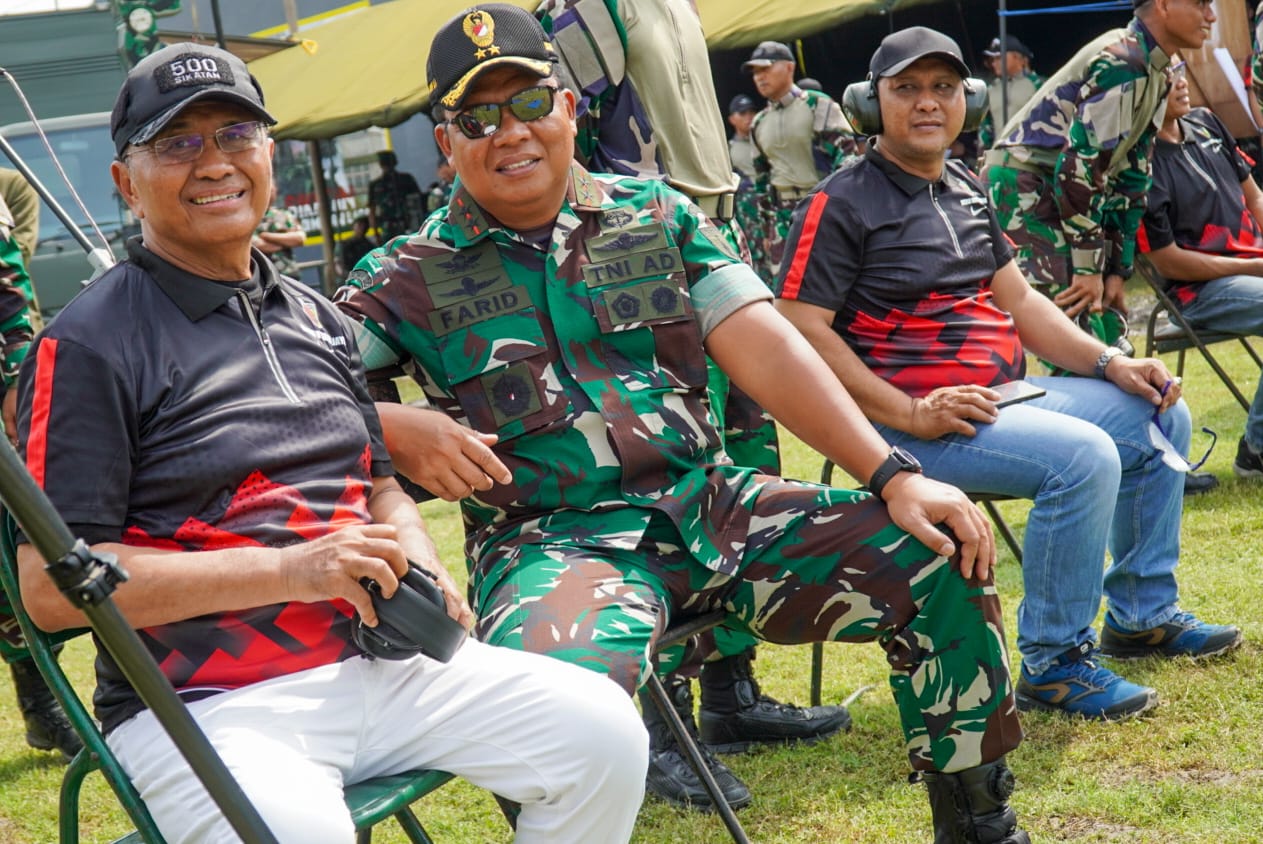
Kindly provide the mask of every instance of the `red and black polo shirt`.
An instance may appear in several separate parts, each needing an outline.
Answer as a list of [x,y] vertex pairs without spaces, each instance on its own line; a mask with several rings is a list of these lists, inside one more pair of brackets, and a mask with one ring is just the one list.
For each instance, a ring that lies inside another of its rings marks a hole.
[[[1138,247],[1142,253],[1161,249],[1173,243],[1184,249],[1206,253],[1245,258],[1263,257],[1263,232],[1247,206],[1242,185],[1250,176],[1253,163],[1240,150],[1228,130],[1212,112],[1200,107],[1179,120],[1183,138],[1179,143],[1157,138],[1152,161],[1153,184],[1149,194],[1148,206],[1138,236]],[[1168,291],[1182,306],[1191,303],[1201,288],[1199,284],[1169,280]]]
[[946,160],[941,178],[931,182],[903,171],[871,145],[863,158],[844,166],[818,185],[796,210],[776,288],[777,297],[803,301],[835,312],[833,327],[874,373],[912,396],[923,395],[938,387],[965,384],[990,385],[1022,377],[1024,353],[1011,317],[994,304],[990,284],[995,271],[1013,258],[1011,248],[976,177],[960,161]]
[[[129,257],[79,294],[36,339],[20,376],[19,438],[28,467],[73,531],[90,543],[107,541],[181,551],[295,544],[371,518],[366,504],[372,477],[393,475],[349,323],[328,302],[300,284],[279,276],[261,253],[255,253],[257,303],[252,303],[244,289],[194,276],[162,260],[135,240],[128,244]],[[343,602],[291,603],[201,617],[138,631],[142,639],[176,689],[232,688],[343,659],[357,653],[349,641],[350,605]],[[97,714],[109,730],[143,707],[113,661],[103,651],[98,662]]]

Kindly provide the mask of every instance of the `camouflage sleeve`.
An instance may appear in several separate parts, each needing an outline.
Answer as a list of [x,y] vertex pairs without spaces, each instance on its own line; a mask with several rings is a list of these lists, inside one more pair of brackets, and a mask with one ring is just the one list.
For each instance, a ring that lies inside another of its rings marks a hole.
[[361,258],[333,299],[338,308],[352,320],[355,343],[370,384],[377,384],[398,374],[400,364],[407,356],[405,350],[391,337],[390,326],[398,321],[384,301],[374,294],[389,277],[395,262],[388,246],[375,248]]
[[6,226],[0,225],[0,333],[3,337],[3,346],[0,352],[0,372],[6,389],[12,386],[20,366],[26,355],[35,332],[32,316],[33,289],[17,243]]
[[811,105],[821,117],[816,120],[820,125],[813,131],[813,156],[816,161],[819,174],[823,178],[835,170],[850,157],[858,155],[858,146],[854,135],[849,124],[836,101],[826,97]]
[[1132,130],[1129,106],[1136,95],[1137,78],[1134,70],[1109,54],[1103,54],[1093,62],[1078,97],[1079,104],[1067,133],[1067,141],[1057,164],[1054,189],[1060,208],[1064,232],[1071,249],[1075,274],[1095,274],[1103,270],[1103,238],[1101,226],[1107,206],[1119,220],[1124,235],[1132,242],[1143,211],[1143,195],[1148,186],[1148,143],[1143,139],[1132,146],[1126,166],[1116,176],[1113,184],[1107,184],[1106,175],[1112,164],[1114,150]]
[[1136,235],[1147,206],[1148,194],[1152,181],[1150,161],[1154,131],[1150,124],[1141,140],[1128,153],[1128,166],[1116,176],[1113,182],[1111,194],[1106,204],[1105,221],[1111,234],[1109,240],[1111,260],[1106,270],[1129,277],[1134,262],[1136,250]]

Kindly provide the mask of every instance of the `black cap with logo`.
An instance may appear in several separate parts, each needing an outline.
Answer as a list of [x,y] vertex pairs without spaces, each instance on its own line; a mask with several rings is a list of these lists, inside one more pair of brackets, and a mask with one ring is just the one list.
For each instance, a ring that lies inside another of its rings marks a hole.
[[874,79],[896,75],[918,60],[925,58],[939,58],[953,66],[963,78],[968,78],[970,74],[968,66],[963,59],[959,46],[953,39],[937,31],[924,27],[917,26],[898,31],[885,37],[870,60],[870,75]]
[[738,94],[731,99],[728,108],[728,114],[735,114],[757,110],[756,103],[751,97],[745,94]]
[[1016,52],[1030,59],[1034,58],[1033,51],[1014,35],[1008,34],[1005,38],[1005,48],[1001,48],[1001,40],[998,36],[992,39],[987,49],[983,51],[983,55],[994,58],[1005,52]]
[[265,108],[261,87],[239,57],[213,46],[193,43],[177,43],[152,53],[138,63],[128,74],[115,102],[111,116],[111,135],[119,156],[129,144],[142,144],[150,140],[183,109],[194,102],[204,100],[222,100],[244,106],[269,126],[277,122]]
[[486,3],[464,10],[443,25],[432,40],[426,68],[431,104],[449,109],[459,108],[471,85],[480,74],[496,66],[510,65],[521,67],[543,77],[553,75],[558,56],[538,20],[526,9],[503,3]]
[[786,44],[774,41],[764,41],[757,46],[751,55],[750,59],[743,63],[742,70],[748,72],[757,67],[766,67],[777,61],[795,61],[793,53]]

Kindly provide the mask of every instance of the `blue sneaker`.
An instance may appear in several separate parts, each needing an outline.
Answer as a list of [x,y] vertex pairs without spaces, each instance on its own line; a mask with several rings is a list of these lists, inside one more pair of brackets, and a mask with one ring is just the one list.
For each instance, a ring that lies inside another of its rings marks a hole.
[[1026,665],[1022,665],[1016,692],[1017,708],[1021,711],[1037,710],[1058,712],[1090,719],[1119,720],[1140,714],[1157,704],[1157,691],[1127,681],[1096,663],[1094,643],[1086,642],[1060,655],[1050,668],[1038,675],[1030,674]]
[[1202,622],[1189,612],[1180,611],[1165,624],[1144,631],[1127,631],[1118,626],[1111,613],[1107,612],[1102,630],[1100,650],[1104,655],[1120,659],[1131,659],[1157,655],[1165,657],[1187,656],[1196,659],[1219,655],[1237,647],[1244,641],[1240,629],[1231,625],[1213,625]]

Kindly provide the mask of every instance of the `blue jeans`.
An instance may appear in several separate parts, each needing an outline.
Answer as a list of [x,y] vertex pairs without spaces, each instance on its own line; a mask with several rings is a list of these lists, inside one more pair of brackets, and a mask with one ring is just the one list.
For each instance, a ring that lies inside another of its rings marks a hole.
[[[1180,310],[1194,329],[1208,330],[1245,336],[1263,336],[1263,278],[1239,274],[1197,284],[1197,295],[1193,302]],[[1246,421],[1244,436],[1248,444],[1257,452],[1263,452],[1263,375],[1261,375]]]
[[[890,443],[902,446],[919,458],[928,476],[972,492],[990,492],[1034,500],[1024,536],[1023,567],[1025,597],[1018,609],[1018,648],[1028,668],[1036,674],[1046,670],[1057,655],[1096,637],[1092,629],[1103,592],[1113,617],[1126,629],[1146,629],[1167,622],[1177,611],[1178,590],[1174,573],[1178,560],[1183,497],[1183,475],[1165,465],[1146,432],[1154,407],[1106,382],[1080,377],[1034,377],[1027,379],[1047,390],[1046,396],[1002,408],[994,424],[977,424],[975,437],[952,434],[929,442],[882,425],[878,429]],[[1162,415],[1162,427],[1177,450],[1187,455],[1191,433],[1189,410],[1182,400]],[[1107,548],[1114,562],[1105,570]]]

